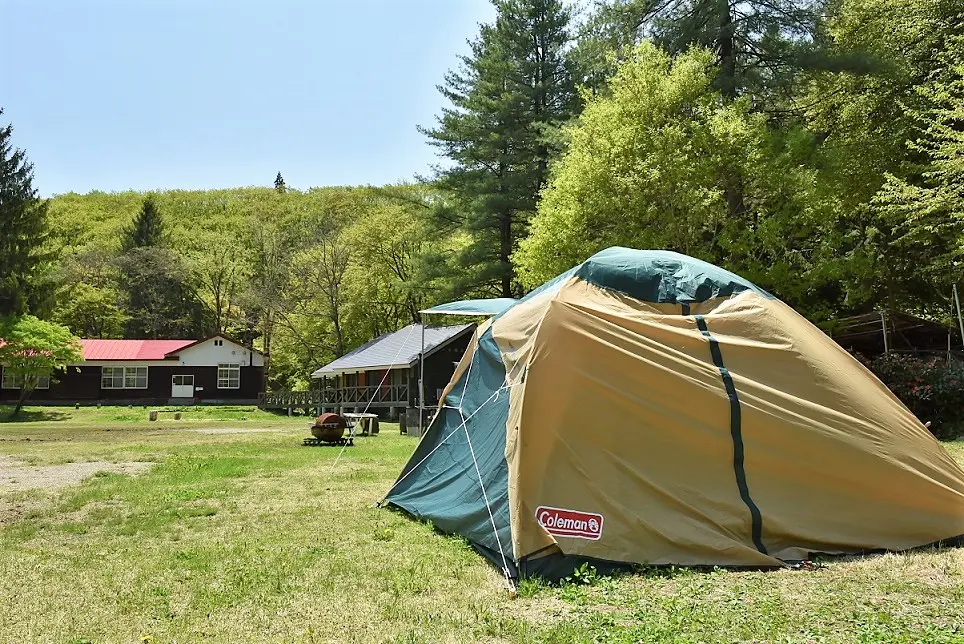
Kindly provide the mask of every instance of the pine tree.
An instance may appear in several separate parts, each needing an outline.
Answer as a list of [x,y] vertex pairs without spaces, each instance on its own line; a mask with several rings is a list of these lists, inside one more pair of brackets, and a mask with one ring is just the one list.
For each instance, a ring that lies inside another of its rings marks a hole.
[[39,197],[32,185],[34,167],[28,162],[24,150],[13,148],[11,143],[12,125],[0,127],[0,315],[19,315],[29,312],[44,312],[49,305],[50,290],[44,280],[44,273],[51,257],[43,250],[47,235],[47,202]]
[[125,232],[123,246],[125,252],[137,248],[157,247],[163,245],[165,233],[163,221],[153,196],[149,195],[145,198],[140,211],[132,224]]
[[535,210],[538,195],[547,178],[549,160],[560,146],[559,127],[576,113],[578,101],[568,59],[570,13],[561,0],[493,0],[498,13],[495,23],[482,26],[479,36],[471,43],[471,54],[461,58],[461,69],[447,73],[440,91],[453,105],[443,110],[434,128],[421,130],[452,164],[437,169],[437,185],[455,196],[454,200],[435,210],[437,225],[463,231],[471,240],[453,262],[465,273],[465,279],[455,287],[458,292],[479,291],[514,296],[520,291],[509,259],[518,239],[525,235],[529,218]]
[[164,222],[153,195],[149,195],[144,199],[140,212],[124,234],[121,256],[117,260],[117,266],[122,277],[121,282],[126,293],[126,315],[125,336],[132,338],[171,338],[198,337],[205,334],[210,326],[198,297],[188,280],[189,271],[180,255],[165,247],[166,237]]
[[767,99],[772,107],[783,108],[791,93],[792,84],[800,70],[855,64],[857,61],[830,60],[815,42],[819,17],[827,2],[822,0],[666,0],[659,2],[648,0],[605,0],[598,3],[597,12],[588,20],[580,48],[583,79],[590,84],[599,84],[607,74],[600,72],[599,67],[612,68],[605,56],[611,51],[649,39],[673,55],[681,54],[694,45],[705,47],[716,53],[718,69],[716,84],[724,97],[731,100],[747,93],[759,100]]
[[275,190],[280,193],[284,194],[286,191],[286,185],[284,180],[280,171],[279,170],[274,181]]

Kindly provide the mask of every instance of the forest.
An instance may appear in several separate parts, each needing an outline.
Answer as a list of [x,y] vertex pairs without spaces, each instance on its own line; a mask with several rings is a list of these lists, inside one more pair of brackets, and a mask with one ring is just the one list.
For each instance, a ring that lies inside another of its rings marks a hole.
[[0,136],[0,315],[30,314],[66,327],[78,337],[194,338],[220,331],[269,353],[269,389],[304,389],[310,371],[377,335],[417,320],[418,309],[453,298],[520,295],[603,248],[615,245],[676,250],[712,262],[749,278],[815,321],[884,308],[949,320],[951,286],[959,280],[964,256],[964,5],[958,0],[609,0],[576,5],[558,0],[494,0],[497,18],[482,26],[438,86],[447,104],[434,123],[413,124],[437,150],[440,164],[403,185],[294,189],[278,173],[272,186],[214,190],[68,194],[41,200],[31,185],[34,170],[6,126]]

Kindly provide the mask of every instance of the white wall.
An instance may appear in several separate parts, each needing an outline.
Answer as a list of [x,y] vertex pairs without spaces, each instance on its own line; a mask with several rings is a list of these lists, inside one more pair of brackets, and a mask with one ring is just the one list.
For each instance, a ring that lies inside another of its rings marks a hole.
[[[201,343],[179,351],[177,364],[185,366],[215,366],[219,363],[238,363],[242,366],[263,366],[263,356],[256,351],[252,351],[227,339],[217,336]],[[214,340],[223,340],[223,346],[217,346]]]

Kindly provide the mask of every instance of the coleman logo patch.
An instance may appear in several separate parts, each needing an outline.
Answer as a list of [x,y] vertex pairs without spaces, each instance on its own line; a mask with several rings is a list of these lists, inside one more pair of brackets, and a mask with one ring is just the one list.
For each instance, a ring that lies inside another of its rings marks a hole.
[[546,506],[539,506],[536,511],[535,515],[539,524],[545,528],[551,535],[597,540],[601,537],[603,526],[603,515]]

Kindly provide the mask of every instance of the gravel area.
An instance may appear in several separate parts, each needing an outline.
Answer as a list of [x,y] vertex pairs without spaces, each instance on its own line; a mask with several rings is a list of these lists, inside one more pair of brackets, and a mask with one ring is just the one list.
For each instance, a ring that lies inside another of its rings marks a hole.
[[114,463],[101,461],[68,463],[56,465],[31,465],[20,462],[9,456],[0,456],[0,492],[13,492],[37,489],[50,490],[78,484],[98,472],[104,472],[136,475],[145,472],[154,464],[145,462],[130,462]]

